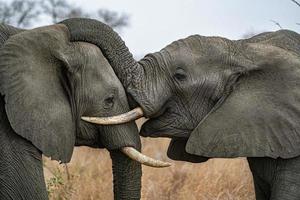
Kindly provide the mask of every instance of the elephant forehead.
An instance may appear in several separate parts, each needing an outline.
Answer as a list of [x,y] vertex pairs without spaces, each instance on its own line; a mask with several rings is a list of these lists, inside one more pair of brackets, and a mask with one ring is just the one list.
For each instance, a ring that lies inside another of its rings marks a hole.
[[33,29],[31,30],[27,30],[19,34],[17,34],[8,39],[7,42],[8,43],[12,42],[14,45],[25,46],[29,49],[33,49],[38,50],[41,48],[45,48],[46,47],[49,49],[58,49],[63,46],[66,45],[69,40],[69,33],[67,29],[65,27],[57,25],[50,25],[52,26],[47,26]]
[[[193,77],[195,78],[195,77],[199,78],[203,76],[205,76],[209,74],[219,72],[223,70],[226,64],[223,60],[227,60],[225,55],[219,55],[215,54],[215,56],[212,56],[204,55],[200,53],[199,54],[186,47],[184,47],[171,52],[166,53],[162,52],[164,58],[168,58],[168,62],[167,67],[171,72],[175,72],[177,68],[181,68]],[[168,57],[166,56],[164,55],[168,55]]]
[[84,64],[86,79],[87,84],[98,85],[100,85],[95,88],[111,88],[118,89],[119,91],[123,89],[123,87],[121,83],[117,77],[108,61],[99,48],[95,45],[90,43],[82,42],[73,42],[76,43],[79,48],[80,46],[79,51],[74,51],[78,53],[77,57],[82,57],[82,61]]
[[108,61],[97,46],[90,43],[82,42],[74,42],[75,46],[75,52],[75,56],[79,58],[80,62],[84,64],[86,71],[95,75],[99,75],[103,78],[105,79],[107,77],[112,78],[114,74],[114,72]]
[[172,43],[162,50],[161,53],[165,52],[165,54],[169,56],[172,61],[177,64],[188,65],[218,63],[223,62],[229,55],[230,51],[234,50],[235,48],[232,42],[224,38],[218,37],[206,37],[197,35],[193,35],[183,39],[181,39]]
[[103,59],[104,58],[105,58],[102,53],[100,49],[95,45],[91,43],[85,42],[73,42],[71,43],[75,45],[75,49],[77,47],[79,47],[79,49],[77,49],[79,54],[83,54],[86,58],[87,59],[91,59],[99,57]]

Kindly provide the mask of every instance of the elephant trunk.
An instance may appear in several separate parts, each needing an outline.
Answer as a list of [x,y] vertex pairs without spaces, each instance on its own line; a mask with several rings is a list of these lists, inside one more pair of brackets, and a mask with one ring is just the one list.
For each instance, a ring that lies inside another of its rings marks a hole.
[[0,24],[0,47],[2,47],[6,40],[11,36],[19,33],[25,30],[23,29],[15,28],[15,27],[8,25],[4,24]]
[[141,179],[142,173],[141,164],[129,158],[128,157],[118,150],[114,150],[109,152],[112,159],[113,178],[114,188],[114,199],[118,200],[129,199],[140,199],[141,197]]
[[123,85],[125,89],[127,94],[130,107],[134,108],[138,106],[142,107],[146,117],[148,117],[148,113],[151,113],[151,108],[143,103],[142,102],[144,98],[145,94],[143,93],[144,89],[145,80],[146,74],[144,67],[140,63],[135,60],[129,50],[120,36],[111,28],[107,25],[99,21],[91,19],[77,18],[71,18],[73,19],[68,19],[61,22],[60,23],[65,25],[68,29],[70,33],[70,41],[82,41],[91,43],[99,47],[104,55],[108,60],[113,69]]
[[135,78],[141,70],[141,66],[135,61],[132,55],[122,39],[112,28],[105,24],[96,20],[91,19],[78,18],[68,19],[61,22],[63,24],[69,29],[70,33],[70,41],[81,41],[88,42],[94,44],[99,47],[104,55],[108,60],[113,69],[125,88],[127,88]]

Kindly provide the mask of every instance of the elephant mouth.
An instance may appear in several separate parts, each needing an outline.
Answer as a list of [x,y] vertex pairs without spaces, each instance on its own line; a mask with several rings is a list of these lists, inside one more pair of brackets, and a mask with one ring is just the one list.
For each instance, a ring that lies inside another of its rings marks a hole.
[[159,110],[152,114],[148,121],[147,121],[143,124],[141,129],[140,134],[141,135],[145,137],[157,137],[178,138],[188,138],[189,134],[190,134],[191,130],[185,126],[183,125],[188,124],[190,124],[186,119],[182,113],[183,111],[176,101],[167,100],[160,108]]
[[[106,117],[81,117],[81,119],[87,122],[100,125],[111,125],[122,124],[130,122],[140,118],[144,116],[143,110],[139,107],[125,113],[116,116]],[[139,151],[132,147],[123,147],[119,150],[122,152],[130,158],[142,164],[152,167],[158,167],[156,168],[164,167],[168,167],[172,165],[170,163],[154,159],[143,154],[139,152]]]
[[156,118],[152,118],[145,122],[142,126],[140,131],[140,135],[144,137],[171,137],[169,133],[170,133],[171,130],[168,127],[172,126],[171,119],[170,121],[167,119],[162,115],[162,116]]
[[170,109],[166,107],[166,103],[159,111],[153,114],[151,118],[144,123],[141,128],[140,135],[144,136],[145,137],[169,137],[167,133],[168,133],[169,130],[168,127],[173,126],[171,125],[175,122],[169,118],[168,114],[170,113]]
[[140,135],[144,136],[145,137],[158,137],[177,138],[188,138],[188,137],[190,133],[190,129],[181,126],[183,120],[182,119],[180,115],[175,112],[173,112],[170,108],[166,108],[165,111],[155,117],[150,119],[142,125],[141,132],[140,130]]
[[170,104],[168,103],[170,102],[166,101],[161,108],[157,111],[151,114],[152,115],[148,118],[153,119],[154,119],[164,115],[165,113],[170,111],[170,109],[168,105]]

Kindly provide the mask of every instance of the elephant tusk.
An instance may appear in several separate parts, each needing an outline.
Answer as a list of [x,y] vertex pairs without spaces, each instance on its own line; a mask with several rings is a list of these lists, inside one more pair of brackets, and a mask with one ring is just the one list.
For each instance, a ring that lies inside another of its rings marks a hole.
[[81,117],[82,120],[92,123],[102,125],[112,125],[121,124],[136,120],[142,117],[143,117],[143,110],[139,107],[136,108],[130,111],[129,112],[114,116],[108,117]]
[[147,156],[141,153],[134,148],[132,147],[123,147],[121,150],[123,153],[132,159],[142,164],[152,167],[160,168],[167,167],[171,166],[171,163],[166,162],[154,159]]

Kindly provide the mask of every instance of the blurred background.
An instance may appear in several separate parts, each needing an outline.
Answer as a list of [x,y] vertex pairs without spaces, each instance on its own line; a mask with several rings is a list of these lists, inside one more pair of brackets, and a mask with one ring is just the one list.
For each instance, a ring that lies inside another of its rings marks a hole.
[[[249,1],[237,0],[218,1],[214,0],[154,0],[150,1],[140,0],[0,0],[0,22],[23,28],[32,28],[52,24],[71,17],[86,17],[100,20],[108,24],[116,30],[124,40],[136,59],[142,58],[145,54],[157,51],[173,41],[195,34],[210,36],[221,36],[231,39],[238,39],[250,37],[261,32],[289,29],[300,33],[300,0],[253,0]],[[242,158],[237,159],[212,159],[202,164],[193,164],[171,161],[175,164],[171,167],[166,169],[155,169],[143,166],[143,178],[142,199],[179,200],[255,200],[252,179],[246,160]],[[93,149],[86,147],[77,147],[74,152],[72,160],[68,165],[61,165],[57,162],[44,157],[44,166],[47,188],[51,200],[66,199],[79,200],[106,199],[113,199],[111,161],[106,150]],[[168,139],[147,139],[142,140],[144,153],[160,159],[167,159],[166,152],[169,141]],[[143,123],[139,120],[138,125]]]

